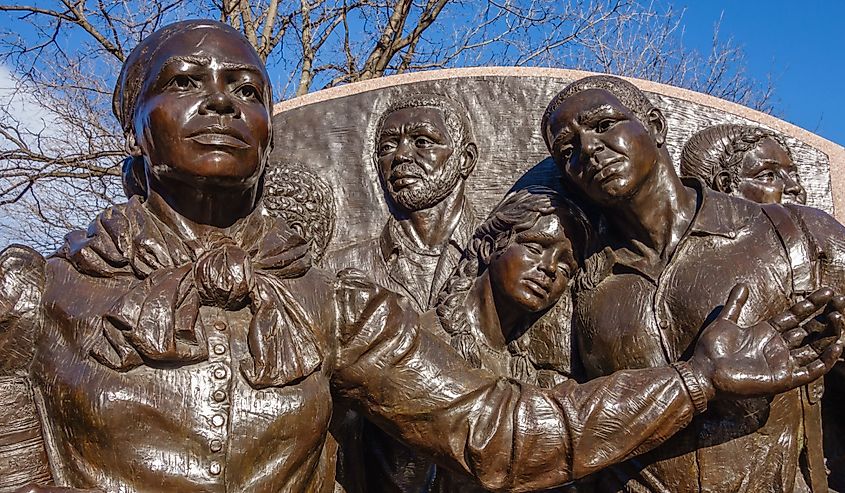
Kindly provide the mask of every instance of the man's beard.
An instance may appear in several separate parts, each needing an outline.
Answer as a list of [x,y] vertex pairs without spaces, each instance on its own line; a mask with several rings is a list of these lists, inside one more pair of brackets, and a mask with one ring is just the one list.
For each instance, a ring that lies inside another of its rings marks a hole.
[[391,191],[391,196],[398,206],[407,211],[412,212],[431,208],[447,197],[454,189],[460,178],[460,173],[457,161],[458,157],[453,154],[444,165],[444,171],[441,175],[431,178],[426,176],[425,172],[415,164],[406,165],[415,168],[415,174],[422,178],[416,183],[395,192]]

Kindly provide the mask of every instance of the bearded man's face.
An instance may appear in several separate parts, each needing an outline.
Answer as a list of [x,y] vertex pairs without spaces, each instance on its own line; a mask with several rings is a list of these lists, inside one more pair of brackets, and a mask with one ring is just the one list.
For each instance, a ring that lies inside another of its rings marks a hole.
[[396,205],[407,212],[423,210],[434,206],[450,194],[461,178],[458,154],[454,152],[455,144],[446,124],[443,112],[439,108],[427,107],[410,107],[394,111],[385,118],[376,145],[376,158],[379,171],[389,194]]

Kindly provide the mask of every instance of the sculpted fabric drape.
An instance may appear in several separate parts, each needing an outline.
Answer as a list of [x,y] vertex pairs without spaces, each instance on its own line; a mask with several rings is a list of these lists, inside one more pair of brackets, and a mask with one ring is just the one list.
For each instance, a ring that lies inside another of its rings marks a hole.
[[138,280],[103,316],[102,336],[91,350],[91,355],[98,361],[116,370],[125,371],[143,364],[144,360],[185,364],[204,360],[208,357],[205,330],[198,314],[201,305],[232,309],[249,306],[253,316],[247,336],[251,358],[241,362],[241,371],[254,388],[279,386],[300,380],[320,367],[323,356],[315,340],[313,324],[279,279],[301,276],[311,267],[308,244],[280,220],[254,212],[228,236],[219,231],[197,240],[183,240],[157,218],[135,197],[129,203],[106,210],[89,228],[84,238],[81,231],[69,234],[64,245],[56,255],[69,261],[81,272],[95,277],[132,276]]

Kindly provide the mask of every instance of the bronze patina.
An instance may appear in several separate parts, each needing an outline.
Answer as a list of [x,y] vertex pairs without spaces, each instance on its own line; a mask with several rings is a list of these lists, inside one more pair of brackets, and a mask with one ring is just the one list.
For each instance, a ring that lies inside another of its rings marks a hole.
[[[845,299],[824,288],[794,300],[752,276],[746,286],[735,276],[708,276],[707,296],[685,294],[686,318],[657,317],[683,328],[672,356],[660,360],[657,345],[631,344],[631,357],[651,358],[633,363],[612,348],[587,347],[588,363],[606,373],[582,384],[570,379],[545,390],[472,367],[439,335],[436,311],[417,312],[412,301],[375,284],[359,271],[327,272],[312,266],[310,244],[282,220],[265,213],[261,187],[272,142],[269,78],[259,57],[236,29],[214,21],[197,20],[167,25],[141,42],[125,61],[115,92],[114,111],[126,134],[130,170],[144,164],[129,202],[104,210],[85,231],[70,231],[61,250],[46,259],[27,247],[13,246],[0,253],[0,378],[22,392],[1,402],[2,423],[36,423],[25,430],[2,428],[0,465],[16,473],[0,479],[5,491],[194,492],[252,491],[335,492],[337,442],[330,431],[334,410],[351,406],[396,439],[445,468],[472,478],[488,490],[531,491],[559,486],[651,450],[689,425],[718,415],[726,423],[748,402],[772,400],[771,413],[779,412],[781,402],[796,402],[786,413],[795,412],[804,387],[828,372],[842,351]],[[587,108],[593,116],[611,114],[617,121],[606,129],[645,166],[568,170],[567,178],[594,201],[609,206],[662,170],[659,111],[645,127],[610,92],[590,89],[565,98],[552,114],[553,152],[560,162],[586,163],[587,139],[567,140],[559,137],[584,132],[580,116],[573,126],[569,113]],[[622,299],[641,312],[579,310],[580,323],[593,322],[602,336],[652,328],[654,320],[642,320],[642,302]],[[676,188],[678,204],[668,222],[674,233],[693,220],[697,192],[664,173]],[[827,227],[829,239],[842,227],[823,215],[801,211],[809,227]],[[496,282],[518,282],[521,262],[506,263]],[[786,460],[772,464],[793,467],[797,446],[788,441]],[[738,467],[718,479],[732,482],[746,471]],[[742,213],[760,218],[759,208],[734,204]],[[632,221],[626,238],[650,229]],[[661,245],[675,246],[683,235],[668,234]],[[737,271],[749,263],[723,253]],[[761,225],[759,234],[774,236],[779,229]],[[725,268],[712,258],[707,266],[718,274]]]

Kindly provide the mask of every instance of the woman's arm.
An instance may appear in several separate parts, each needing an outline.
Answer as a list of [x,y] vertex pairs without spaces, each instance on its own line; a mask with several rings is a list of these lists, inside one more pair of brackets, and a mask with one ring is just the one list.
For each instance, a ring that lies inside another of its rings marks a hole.
[[[529,491],[558,486],[655,447],[688,424],[695,413],[703,411],[714,396],[745,392],[753,394],[801,384],[808,358],[782,365],[788,380],[758,378],[750,385],[743,379],[754,378],[748,371],[767,367],[772,351],[768,342],[781,335],[772,326],[741,329],[734,323],[742,305],[742,295],[726,303],[725,316],[713,324],[713,336],[701,338],[720,348],[696,352],[696,360],[673,367],[625,371],[582,384],[570,380],[548,391],[494,376],[482,370],[471,369],[453,350],[423,327],[435,320],[430,314],[418,316],[403,299],[347,273],[338,290],[341,350],[334,382],[337,393],[358,402],[368,416],[395,437],[432,456],[440,464],[473,475],[490,490]],[[826,370],[842,350],[838,341],[823,358]],[[829,294],[815,300],[823,306],[832,298]],[[753,338],[763,344],[749,344],[748,335]],[[836,329],[841,332],[841,314]]]
[[21,486],[31,483],[51,484],[52,480],[28,371],[34,352],[36,336],[41,323],[41,295],[44,284],[44,259],[36,252],[26,247],[12,246],[0,252],[0,492],[14,491]]

